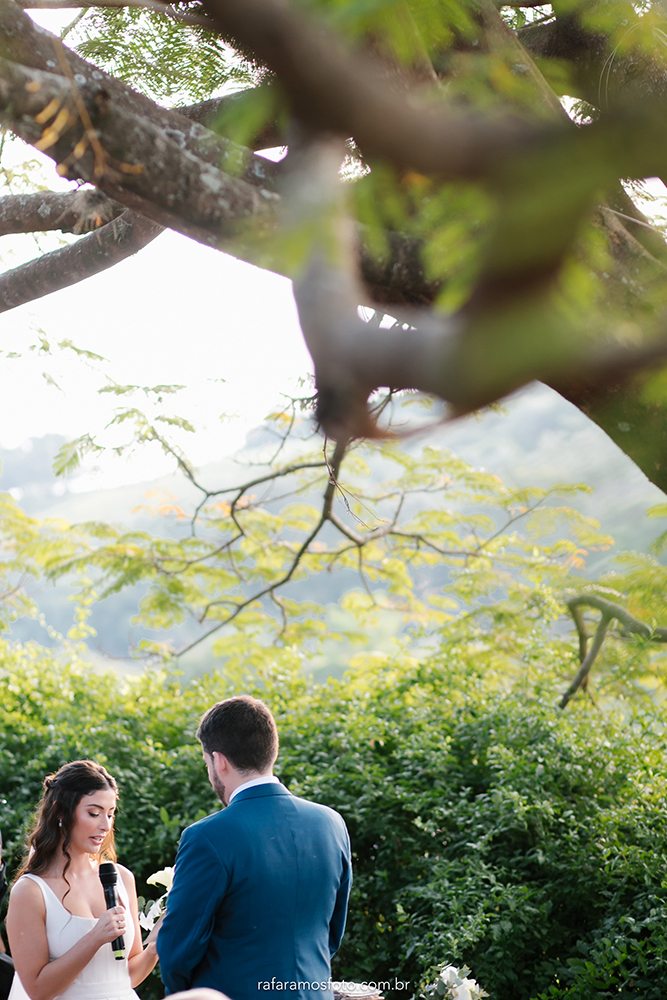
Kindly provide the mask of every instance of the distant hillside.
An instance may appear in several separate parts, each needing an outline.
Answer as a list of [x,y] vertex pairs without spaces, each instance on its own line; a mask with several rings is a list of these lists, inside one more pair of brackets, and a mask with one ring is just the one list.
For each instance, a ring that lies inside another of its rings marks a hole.
[[[595,489],[592,495],[579,498],[576,505],[585,513],[596,517],[617,542],[616,552],[625,549],[645,550],[661,529],[659,523],[646,520],[645,508],[665,500],[664,496],[598,428],[555,393],[541,386],[534,386],[510,398],[504,408],[433,428],[427,433],[405,439],[404,447],[415,454],[427,443],[448,448],[476,467],[484,467],[509,484],[550,486],[559,483],[586,482]],[[70,492],[67,483],[55,479],[51,470],[52,457],[65,440],[57,435],[47,435],[20,449],[0,451],[2,466],[0,489],[10,490],[29,513],[75,521],[104,520],[156,531],[156,520],[140,508],[147,503],[146,494],[157,490],[171,493],[184,505],[193,499],[196,491],[180,474],[104,490],[81,493]],[[96,607],[91,620],[99,634],[90,651],[125,658],[129,642],[142,636],[129,623],[141,593],[136,590],[115,595]],[[303,597],[334,604],[348,587],[358,585],[351,572],[294,585],[291,594],[296,600]],[[73,619],[66,584],[40,585],[39,602],[47,620],[64,634]],[[199,469],[200,479],[212,488],[222,488],[248,478],[242,463],[229,456]],[[47,643],[46,631],[34,622],[24,620],[15,624],[12,635],[24,640],[30,637]],[[242,459],[261,456],[264,433],[260,427],[250,435]],[[205,665],[209,654],[203,646],[189,657],[190,670]],[[590,561],[588,571],[595,576],[613,557],[613,552]],[[394,629],[385,622],[370,643],[383,646]],[[165,530],[165,522],[157,521],[160,531]],[[173,636],[180,643],[186,635]]]
[[473,465],[494,472],[509,485],[551,486],[558,483],[586,483],[593,488],[593,494],[578,499],[574,505],[601,522],[603,528],[616,539],[616,551],[631,549],[645,551],[652,540],[663,530],[656,521],[646,520],[646,508],[665,501],[665,496],[609,438],[577,409],[552,390],[538,384],[517,393],[506,402],[502,411],[488,411],[479,417],[471,417],[444,427],[437,443],[447,447]]

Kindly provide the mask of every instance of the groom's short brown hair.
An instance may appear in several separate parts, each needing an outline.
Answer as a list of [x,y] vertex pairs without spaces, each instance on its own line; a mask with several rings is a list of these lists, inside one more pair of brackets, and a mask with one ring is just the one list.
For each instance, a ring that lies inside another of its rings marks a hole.
[[275,721],[268,707],[261,700],[244,695],[226,699],[215,704],[203,715],[196,734],[204,751],[209,755],[217,751],[223,754],[237,770],[266,772],[271,768],[277,758],[279,742]]

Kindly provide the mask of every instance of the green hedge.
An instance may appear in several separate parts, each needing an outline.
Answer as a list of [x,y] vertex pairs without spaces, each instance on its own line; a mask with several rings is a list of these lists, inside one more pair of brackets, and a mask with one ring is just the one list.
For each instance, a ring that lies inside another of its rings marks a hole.
[[[355,881],[347,934],[333,972],[342,978],[409,980],[415,989],[433,964],[464,964],[496,1000],[641,996],[645,1000],[664,997],[666,976],[667,874],[666,764],[662,752],[662,718],[657,710],[643,721],[603,716],[583,700],[563,714],[554,709],[552,693],[492,689],[456,649],[422,663],[371,657],[343,680],[307,690],[301,677],[286,671],[232,688],[264,695],[276,714],[281,734],[280,774],[291,790],[339,808],[349,825],[355,858]],[[42,776],[70,758],[87,755],[104,761],[118,778],[122,794],[116,833],[120,859],[136,872],[140,894],[150,873],[172,862],[182,827],[217,806],[193,735],[199,715],[211,702],[232,692],[231,682],[216,674],[183,686],[180,678],[151,672],[128,682],[94,672],[79,661],[62,667],[38,649],[6,649],[0,698],[6,723],[0,746],[0,824],[15,861],[27,819],[39,795]],[[141,989],[145,998],[160,995],[154,979]]]

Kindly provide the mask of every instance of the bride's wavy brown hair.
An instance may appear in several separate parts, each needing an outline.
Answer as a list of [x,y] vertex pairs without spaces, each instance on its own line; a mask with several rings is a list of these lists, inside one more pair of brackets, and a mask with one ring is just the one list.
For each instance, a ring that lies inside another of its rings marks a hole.
[[[28,873],[38,875],[46,872],[60,848],[65,857],[63,876],[68,885],[66,896],[70,890],[66,875],[71,862],[69,850],[76,809],[83,796],[99,790],[112,790],[117,796],[118,790],[116,781],[103,766],[91,760],[79,760],[64,765],[54,774],[47,776],[43,781],[44,792],[35,814],[32,828],[27,841],[28,855],[17,876]],[[100,846],[96,858],[116,861],[113,826]]]

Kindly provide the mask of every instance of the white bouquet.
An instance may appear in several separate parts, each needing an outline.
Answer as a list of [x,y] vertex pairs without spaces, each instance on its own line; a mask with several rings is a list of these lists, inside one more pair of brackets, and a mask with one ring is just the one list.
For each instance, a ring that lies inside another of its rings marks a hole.
[[142,908],[140,904],[139,915],[139,919],[141,927],[146,930],[151,931],[154,925],[166,908],[166,902],[168,894],[173,882],[174,867],[168,867],[155,873],[148,877],[147,882],[149,884],[165,886],[166,891],[156,900],[148,900]]
[[436,996],[454,1000],[474,1000],[490,996],[487,992],[479,986],[475,979],[469,978],[470,969],[465,965],[459,970],[450,964],[441,969],[432,989]]

